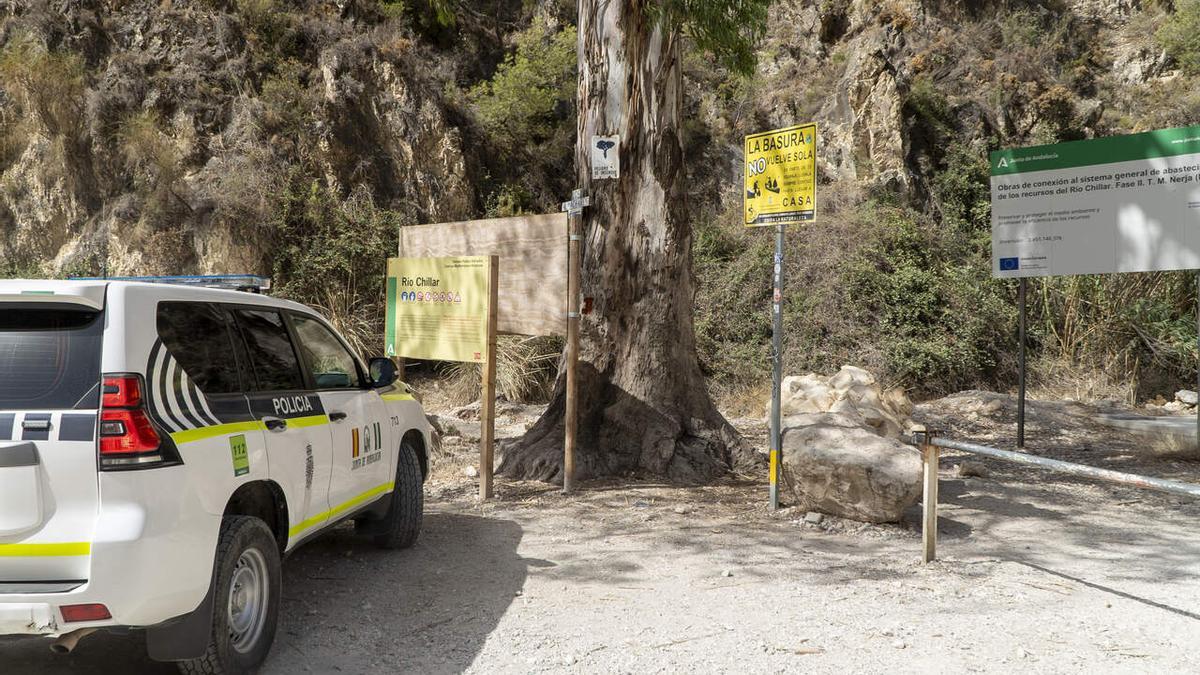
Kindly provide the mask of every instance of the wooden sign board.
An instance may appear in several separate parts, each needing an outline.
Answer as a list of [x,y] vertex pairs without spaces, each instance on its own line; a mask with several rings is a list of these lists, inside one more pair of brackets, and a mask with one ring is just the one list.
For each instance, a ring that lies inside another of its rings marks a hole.
[[436,258],[393,258],[388,260],[387,297],[386,354],[390,356],[482,363],[482,379],[480,455],[480,499],[490,499],[493,495],[495,420],[496,337],[498,276],[499,265],[497,256],[457,256]]
[[401,227],[399,234],[399,258],[474,256],[499,256],[497,328],[498,333],[528,335],[562,335],[566,332],[568,251],[567,246],[567,214],[551,214]]
[[447,361],[483,363],[488,354],[488,319],[492,304],[493,290],[490,286],[490,268],[495,263],[491,257],[480,256],[438,258],[390,258],[387,265],[385,355],[390,356]]

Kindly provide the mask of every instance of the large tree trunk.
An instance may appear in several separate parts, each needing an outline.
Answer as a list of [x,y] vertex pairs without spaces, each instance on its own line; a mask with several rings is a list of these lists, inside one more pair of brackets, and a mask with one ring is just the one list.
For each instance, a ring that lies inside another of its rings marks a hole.
[[[683,483],[709,479],[744,461],[753,461],[751,452],[713,405],[699,367],[695,346],[691,239],[680,128],[682,101],[679,33],[648,17],[642,0],[580,0],[579,107],[576,164],[580,184],[590,192],[592,205],[585,215],[581,295],[594,301],[592,311],[582,317],[579,365],[579,425],[575,477],[584,478],[635,471],[652,472]],[[500,473],[514,477],[561,482],[565,377],[560,373],[551,406],[523,438],[504,449]],[[589,147],[592,136],[620,134],[621,178],[591,182]]]

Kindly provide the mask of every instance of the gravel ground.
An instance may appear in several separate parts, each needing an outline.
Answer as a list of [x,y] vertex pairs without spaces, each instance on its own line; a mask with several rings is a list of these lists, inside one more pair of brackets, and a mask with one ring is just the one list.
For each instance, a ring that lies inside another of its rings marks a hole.
[[[474,483],[460,472],[470,456],[465,447],[456,455],[444,451],[430,486],[425,531],[415,548],[400,553],[378,551],[343,526],[301,549],[285,563],[285,599],[278,639],[264,673],[789,672],[1200,672],[1200,542],[1195,535],[1200,504],[1117,486],[1082,481],[981,459],[982,477],[959,478],[954,454],[943,461],[940,562],[922,566],[916,508],[897,526],[868,526],[830,518],[812,526],[795,510],[766,511],[764,486],[749,481],[686,489],[649,482],[593,483],[571,498],[546,485],[500,481],[498,500],[480,505],[474,499]],[[1046,455],[1197,481],[1198,462],[1157,454],[1140,441],[1093,427],[1087,406],[1036,404],[1031,407],[1030,444]],[[69,657],[56,657],[38,640],[8,639],[0,643],[4,673],[167,673],[174,669],[146,661],[140,636],[92,635]],[[957,435],[1000,445],[1011,431],[1011,400],[972,393],[922,406],[917,415]],[[762,434],[753,422],[742,421],[750,438]],[[513,413],[510,432],[526,423]]]

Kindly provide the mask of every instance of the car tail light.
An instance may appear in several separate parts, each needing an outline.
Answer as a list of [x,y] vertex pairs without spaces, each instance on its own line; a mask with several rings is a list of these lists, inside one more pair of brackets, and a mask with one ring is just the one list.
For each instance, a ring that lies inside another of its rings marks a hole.
[[106,375],[103,380],[102,407],[100,418],[100,461],[102,467],[143,464],[162,461],[161,439],[147,413],[144,399],[142,395],[143,385],[140,375]]
[[64,622],[80,622],[106,620],[111,618],[111,613],[104,604],[94,603],[89,604],[65,605],[60,607]]

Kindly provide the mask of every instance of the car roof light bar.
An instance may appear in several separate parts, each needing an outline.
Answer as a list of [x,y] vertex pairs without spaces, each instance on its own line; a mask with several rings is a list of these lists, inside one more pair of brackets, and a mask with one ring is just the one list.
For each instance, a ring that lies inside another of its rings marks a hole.
[[196,275],[150,276],[97,277],[70,277],[71,280],[84,281],[122,281],[169,284],[240,291],[256,293],[263,293],[271,291],[271,278],[257,275],[229,275]]

